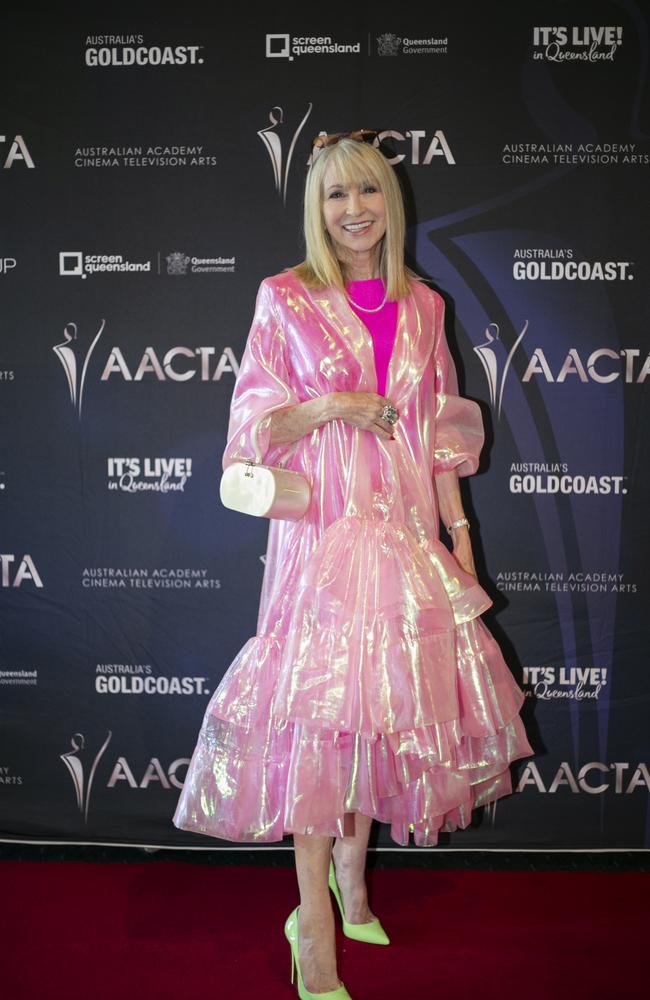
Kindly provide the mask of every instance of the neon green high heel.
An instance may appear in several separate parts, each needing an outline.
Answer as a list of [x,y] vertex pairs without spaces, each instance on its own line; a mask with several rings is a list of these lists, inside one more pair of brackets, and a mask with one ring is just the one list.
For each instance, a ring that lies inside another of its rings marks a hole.
[[323,993],[313,993],[306,989],[302,977],[299,960],[298,949],[298,906],[289,916],[285,923],[284,933],[290,945],[291,953],[291,981],[293,985],[295,968],[297,967],[298,976],[297,983],[298,993],[300,1000],[353,1000],[342,982],[336,990]]
[[388,945],[390,941],[378,918],[364,924],[351,924],[346,920],[342,900],[336,878],[334,866],[331,859],[330,864],[328,882],[338,904],[342,920],[344,934],[349,938],[366,943]]

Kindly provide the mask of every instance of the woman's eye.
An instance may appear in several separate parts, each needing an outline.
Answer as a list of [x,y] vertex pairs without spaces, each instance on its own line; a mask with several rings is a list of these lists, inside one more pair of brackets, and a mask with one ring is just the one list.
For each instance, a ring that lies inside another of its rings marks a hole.
[[364,189],[365,194],[366,193],[376,193],[378,189],[377,188],[376,186],[372,185],[367,185]]

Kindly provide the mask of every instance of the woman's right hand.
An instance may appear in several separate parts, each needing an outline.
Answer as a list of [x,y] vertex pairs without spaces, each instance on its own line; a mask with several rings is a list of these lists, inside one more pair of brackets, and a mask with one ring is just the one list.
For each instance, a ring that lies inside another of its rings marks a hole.
[[371,430],[383,439],[388,440],[393,436],[393,425],[388,421],[381,418],[381,414],[386,404],[393,405],[387,397],[371,392],[331,392],[333,411],[332,417],[341,419],[364,430]]

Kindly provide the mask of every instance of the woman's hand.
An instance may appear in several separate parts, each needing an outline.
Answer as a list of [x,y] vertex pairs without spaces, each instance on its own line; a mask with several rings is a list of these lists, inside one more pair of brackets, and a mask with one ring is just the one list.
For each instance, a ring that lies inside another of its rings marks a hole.
[[332,417],[341,419],[364,430],[371,430],[383,439],[390,439],[393,435],[393,425],[388,421],[381,418],[381,414],[386,404],[393,405],[387,397],[371,392],[335,392],[331,394],[333,410]]
[[453,554],[462,569],[477,579],[468,527],[462,526],[452,530],[453,548]]

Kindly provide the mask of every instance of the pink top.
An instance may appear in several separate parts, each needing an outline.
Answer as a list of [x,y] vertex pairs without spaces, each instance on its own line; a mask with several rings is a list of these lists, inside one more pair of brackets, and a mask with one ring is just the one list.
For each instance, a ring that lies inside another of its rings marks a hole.
[[347,282],[346,287],[352,309],[369,330],[373,341],[378,394],[385,395],[387,371],[395,340],[397,324],[397,300],[387,301],[378,312],[369,313],[355,307],[354,303],[359,303],[367,308],[374,308],[382,302],[385,292],[385,287],[382,278],[373,278]]

